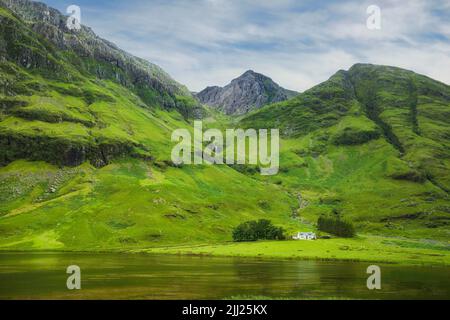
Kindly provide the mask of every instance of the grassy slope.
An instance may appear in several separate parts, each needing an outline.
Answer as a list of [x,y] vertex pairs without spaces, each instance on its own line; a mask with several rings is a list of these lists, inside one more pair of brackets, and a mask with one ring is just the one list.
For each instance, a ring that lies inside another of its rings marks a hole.
[[[296,202],[276,186],[264,184],[249,178],[225,166],[186,167],[181,169],[169,167],[162,169],[140,160],[125,159],[98,170],[87,164],[79,167],[59,169],[48,164],[18,161],[0,169],[2,206],[3,215],[0,219],[1,240],[0,245],[2,249],[16,249],[119,250],[171,244],[229,241],[232,228],[242,221],[258,218],[267,218],[288,228],[291,232],[302,227],[299,222],[289,218]],[[270,197],[273,201],[267,206],[266,202]]]
[[[102,93],[101,97],[94,98],[95,102],[87,103],[84,96],[78,97],[72,92],[63,93],[50,89],[44,93],[36,92],[29,96],[16,95],[7,101],[22,101],[24,105],[4,110],[0,127],[0,135],[10,137],[23,136],[33,141],[33,139],[54,139],[62,143],[65,140],[73,144],[89,145],[104,142],[114,145],[115,143],[132,145],[142,149],[150,156],[158,158],[160,154],[166,156],[170,151],[169,141],[172,130],[177,127],[183,127],[187,125],[180,115],[175,112],[170,113],[161,111],[145,109],[140,106],[138,98],[123,88],[111,82],[103,82],[99,85],[94,85],[88,82],[81,84],[88,88],[85,92],[95,92],[98,96]],[[49,155],[47,160],[58,162],[58,154]],[[51,86],[51,82],[43,81],[46,85]],[[102,99],[104,95],[108,100]]]

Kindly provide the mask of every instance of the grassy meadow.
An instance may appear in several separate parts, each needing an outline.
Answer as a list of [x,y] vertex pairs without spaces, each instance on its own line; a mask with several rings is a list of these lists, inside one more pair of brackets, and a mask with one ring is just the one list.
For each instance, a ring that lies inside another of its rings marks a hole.
[[248,243],[231,243],[211,245],[160,247],[138,250],[132,252],[159,254],[171,254],[204,256],[247,257],[269,259],[295,259],[318,260],[335,260],[380,263],[389,263],[411,265],[443,265],[448,266],[450,262],[450,252],[446,242],[412,240],[401,238],[394,238],[366,235],[361,235],[356,238],[348,239],[321,239],[313,241],[297,241],[293,240],[283,241],[264,241]]

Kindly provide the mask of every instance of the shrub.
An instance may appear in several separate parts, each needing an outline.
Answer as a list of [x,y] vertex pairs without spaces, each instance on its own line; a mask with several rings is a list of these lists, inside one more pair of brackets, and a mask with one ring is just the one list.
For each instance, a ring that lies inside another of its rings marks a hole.
[[355,234],[355,230],[353,224],[350,222],[342,220],[339,217],[335,218],[320,216],[318,220],[318,230],[326,232],[342,237],[353,237]]
[[243,223],[236,227],[233,231],[233,240],[238,242],[243,241],[271,240],[281,240],[285,239],[284,234],[284,230],[280,227],[274,226],[270,220],[262,219],[256,221],[250,221]]

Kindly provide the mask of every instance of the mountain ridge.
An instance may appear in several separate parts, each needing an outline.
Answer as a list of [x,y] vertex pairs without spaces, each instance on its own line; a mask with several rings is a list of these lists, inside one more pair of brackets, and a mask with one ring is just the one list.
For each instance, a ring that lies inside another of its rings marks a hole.
[[[0,0],[0,5],[10,10],[17,15],[35,32],[51,43],[59,50],[76,52],[76,56],[71,55],[64,57],[82,71],[92,74],[101,79],[108,79],[116,82],[134,91],[149,106],[159,105],[165,108],[176,109],[187,117],[195,116],[199,109],[194,108],[194,100],[187,88],[174,80],[160,67],[143,59],[134,56],[122,50],[112,43],[96,35],[91,28],[82,25],[80,30],[69,30],[66,25],[67,17],[57,10],[50,7],[43,3],[26,0]],[[19,62],[26,61],[26,65],[30,64],[29,57],[18,57]],[[187,104],[185,99],[191,99]]]

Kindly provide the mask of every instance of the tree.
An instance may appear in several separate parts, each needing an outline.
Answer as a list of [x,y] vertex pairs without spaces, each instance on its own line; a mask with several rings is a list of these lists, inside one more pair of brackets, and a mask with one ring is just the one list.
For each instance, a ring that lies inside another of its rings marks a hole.
[[236,227],[233,231],[233,240],[238,242],[241,241],[246,241],[269,240],[281,240],[285,239],[284,232],[283,228],[274,226],[270,220],[262,219],[256,221],[248,221],[241,224]]
[[320,216],[318,220],[318,229],[338,236],[345,237],[352,237],[355,235],[355,231],[354,227],[352,223],[348,221],[342,220],[340,218]]

